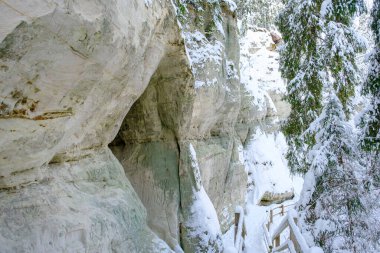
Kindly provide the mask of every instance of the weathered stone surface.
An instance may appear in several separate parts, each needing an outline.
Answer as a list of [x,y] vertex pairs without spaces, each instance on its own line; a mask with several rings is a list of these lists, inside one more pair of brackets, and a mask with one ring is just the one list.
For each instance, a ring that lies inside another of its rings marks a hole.
[[182,44],[174,9],[169,1],[154,1],[150,6],[141,1],[44,1],[34,0],[33,4],[20,1],[0,2],[1,21],[0,38],[0,88],[1,100],[0,123],[0,200],[2,209],[0,223],[0,252],[99,252],[153,252],[170,251],[169,247],[150,230],[146,223],[145,209],[121,169],[120,165],[106,147],[115,137],[126,114],[133,104],[144,91],[162,59],[172,45]]
[[286,200],[292,199],[294,196],[294,192],[292,191],[287,192],[287,191],[280,193],[267,192],[269,191],[265,192],[261,199],[259,204],[265,206],[270,205],[276,203],[281,203],[285,201]]
[[[118,1],[112,4],[106,1],[81,1],[70,4],[58,1],[35,1],[35,6],[23,5],[21,1],[14,1],[12,10],[2,7],[2,13],[8,11],[20,16],[28,15],[25,22],[20,22],[9,34],[2,34],[3,40],[0,47],[0,55],[2,70],[0,91],[2,95],[1,128],[1,143],[4,148],[0,150],[1,180],[1,188],[34,181],[37,177],[39,168],[53,158],[64,160],[79,153],[78,150],[107,145],[115,136],[126,113],[147,86],[168,46],[176,42],[179,32],[170,3],[164,2],[155,2],[149,9],[143,3]],[[34,12],[30,9],[45,9],[53,5],[49,12],[29,17]],[[25,176],[19,171],[29,171],[30,178]],[[11,21],[1,20],[4,25]],[[23,9],[17,11],[18,6]]]
[[[235,206],[244,204],[247,176],[239,153],[243,146],[235,128],[241,104],[239,73],[239,49],[235,14],[227,2],[201,2],[187,5],[184,14],[169,1],[100,1],[84,0],[79,1],[37,0],[30,2],[16,0],[11,3],[0,2],[0,207],[0,252],[160,252],[181,251],[180,246],[187,252],[198,252],[208,249],[212,252],[222,252],[220,234],[231,225]],[[200,203],[206,204],[217,226],[197,224],[195,220],[200,215],[193,208]],[[188,150],[192,145],[197,158]]]
[[215,208],[204,188],[202,182],[202,178],[200,168],[198,163],[197,154],[192,144],[188,141],[181,141],[179,146],[181,151],[179,171],[180,175],[181,195],[181,204],[183,220],[181,224],[181,241],[185,252],[211,252],[209,253],[223,252],[223,247],[221,237],[221,232],[219,222]]
[[[236,18],[232,8],[224,1],[217,3],[210,3],[206,1],[200,1],[196,4],[188,6],[188,10],[183,27],[185,42],[190,58],[195,79],[196,95],[193,107],[190,130],[193,139],[192,143],[196,152],[204,187],[217,212],[222,231],[225,232],[233,222],[233,214],[237,205],[243,205],[245,200],[245,193],[247,178],[242,161],[238,159],[237,147],[241,144],[234,127],[240,110],[241,100],[239,70],[239,45]],[[199,57],[206,54],[205,58]]]
[[[181,14],[184,43],[163,58],[144,93],[133,106],[127,115],[116,138],[111,147],[123,165],[128,176],[148,211],[148,221],[153,230],[174,249],[180,240],[180,227],[182,226],[182,243],[186,244],[185,250],[192,252],[198,251],[207,244],[198,237],[190,238],[193,234],[188,232],[185,223],[193,217],[189,211],[194,203],[193,198],[199,191],[192,181],[182,178],[181,170],[192,174],[191,163],[179,163],[189,158],[187,145],[192,144],[197,155],[197,161],[202,179],[202,186],[212,202],[224,231],[231,226],[235,207],[244,203],[247,176],[237,151],[240,141],[236,136],[234,125],[240,109],[240,86],[238,74],[238,63],[239,57],[236,22],[231,11],[222,6],[215,6],[205,2],[196,4],[202,5],[203,11],[199,11],[195,5],[186,5],[187,10],[186,15]],[[220,11],[220,31],[215,28],[210,29],[210,24],[214,22],[214,13]],[[217,252],[221,250],[215,241],[208,246]],[[182,142],[187,143],[181,150]],[[204,20],[196,23],[197,19]]]
[[0,191],[0,251],[5,253],[22,252],[172,252],[169,247],[154,234],[146,224],[146,212],[125,175],[122,167],[107,147],[89,151],[82,160],[63,163],[51,164],[45,167],[43,182],[31,184],[20,189],[13,189]]

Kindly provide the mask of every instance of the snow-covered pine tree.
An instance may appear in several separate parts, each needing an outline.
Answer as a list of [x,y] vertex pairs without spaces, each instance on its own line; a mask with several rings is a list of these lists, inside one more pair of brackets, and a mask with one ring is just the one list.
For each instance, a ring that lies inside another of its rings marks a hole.
[[322,104],[323,87],[333,86],[336,94],[339,98],[346,113],[349,114],[350,99],[354,94],[354,88],[361,80],[355,62],[355,54],[363,50],[365,44],[356,34],[351,26],[354,15],[364,9],[364,0],[353,0],[349,1],[341,0],[332,1],[328,0],[288,0],[284,10],[279,16],[278,25],[285,43],[280,52],[280,70],[284,78],[288,80],[286,100],[291,104],[292,109],[291,114],[282,128],[289,146],[287,157],[291,171],[298,173],[306,173],[310,164],[305,154],[315,143],[314,136],[305,131],[321,112]]
[[372,23],[371,27],[373,32],[375,43],[375,47],[371,56],[370,60],[370,64],[368,76],[363,88],[363,93],[369,97],[370,101],[369,107],[366,111],[363,118],[363,132],[362,145],[365,150],[375,152],[375,154],[379,154],[380,150],[380,0],[375,0],[372,12]]
[[321,15],[324,23],[322,32],[323,40],[321,47],[329,75],[329,79],[333,85],[336,94],[339,98],[347,115],[350,111],[350,100],[355,94],[355,86],[359,85],[362,79],[355,62],[356,55],[365,49],[365,43],[361,37],[357,33],[352,26],[354,15],[364,11],[365,7],[364,1],[360,0],[352,1],[340,0],[336,1],[326,0],[322,2],[321,11]]
[[313,1],[295,0],[289,0],[278,18],[277,24],[285,42],[280,51],[280,70],[284,78],[288,80],[287,89],[288,94],[285,98],[291,105],[291,112],[282,130],[286,137],[289,148],[287,158],[290,168],[293,173],[306,173],[308,169],[308,164],[305,158],[305,148],[309,145],[314,145],[314,137],[303,133],[316,118],[320,113],[322,106],[322,89],[324,80],[327,75],[324,73],[324,60],[319,48],[321,43],[320,39],[321,29],[321,25],[319,13],[322,0]]
[[[355,32],[352,25],[354,15],[364,9],[364,2],[360,0],[288,0],[285,9],[279,16],[278,24],[285,43],[281,50],[280,69],[283,75],[288,81],[286,100],[291,104],[292,111],[283,128],[289,147],[287,156],[292,172],[307,173],[302,196],[298,207],[302,215],[301,221],[304,231],[309,231],[313,242],[324,248],[326,252],[365,252],[363,242],[365,237],[361,232],[366,225],[363,213],[365,212],[361,198],[363,194],[360,178],[362,168],[354,134],[347,120],[350,110],[350,100],[361,79],[355,63],[355,54],[363,50],[365,44]],[[327,104],[323,105],[323,97],[328,93]]]
[[363,114],[361,125],[362,129],[361,144],[366,162],[367,174],[367,182],[366,187],[368,191],[364,199],[366,208],[368,210],[367,221],[372,224],[366,232],[369,237],[369,241],[372,246],[367,252],[380,252],[380,232],[377,227],[380,227],[380,205],[379,201],[380,195],[380,0],[375,0],[371,14],[372,18],[372,22],[371,26],[375,43],[373,51],[370,57],[370,62],[367,79],[363,87],[363,95],[367,96],[369,100],[368,106]]
[[238,8],[238,17],[241,22],[240,29],[241,33],[244,35],[248,28],[252,26],[260,28],[273,29],[274,27],[274,22],[275,18],[278,14],[283,5],[281,0],[238,0],[236,1]]
[[316,143],[309,153],[309,158],[311,162],[310,168],[305,178],[305,182],[303,192],[299,204],[300,209],[303,210],[301,220],[301,226],[304,233],[311,234],[315,244],[323,248],[325,252],[365,252],[365,240],[361,230],[366,230],[367,225],[364,221],[364,210],[361,198],[363,195],[363,188],[360,179],[360,172],[364,171],[360,162],[360,154],[357,147],[351,125],[346,122],[343,107],[339,99],[335,94],[331,94],[328,98],[328,102],[325,106],[319,118],[312,123],[308,131],[315,134]]

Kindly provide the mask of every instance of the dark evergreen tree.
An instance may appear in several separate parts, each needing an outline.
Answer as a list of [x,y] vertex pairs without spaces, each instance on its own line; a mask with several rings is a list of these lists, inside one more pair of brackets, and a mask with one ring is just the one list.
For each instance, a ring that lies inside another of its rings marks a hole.
[[282,129],[287,139],[289,147],[287,157],[291,171],[295,173],[307,173],[310,162],[307,158],[307,152],[315,143],[314,136],[306,131],[312,122],[317,118],[321,111],[323,102],[323,88],[333,86],[335,93],[339,98],[347,115],[350,107],[350,98],[354,95],[355,87],[361,80],[355,62],[355,54],[363,50],[365,44],[356,34],[351,26],[354,15],[364,9],[364,4],[362,0],[354,0],[350,1],[342,0],[331,1],[317,0],[312,1],[296,0],[288,0],[284,10],[279,16],[278,25],[285,43],[280,52],[280,69],[284,78],[288,80],[286,100],[291,104],[292,110],[290,115]]
[[373,32],[375,43],[375,47],[371,56],[370,61],[370,66],[369,70],[368,77],[364,85],[363,90],[364,95],[368,96],[370,100],[370,104],[365,113],[363,119],[363,134],[362,143],[365,150],[373,152],[378,155],[380,151],[380,0],[374,0],[374,6],[372,12],[372,23],[371,27]]
[[311,234],[315,244],[324,248],[325,252],[365,252],[365,237],[361,231],[366,228],[364,203],[361,198],[364,194],[362,183],[363,168],[356,142],[355,134],[347,121],[351,111],[351,99],[354,95],[355,87],[360,84],[361,78],[355,62],[355,55],[364,49],[365,44],[352,28],[353,16],[365,9],[363,0],[288,0],[285,9],[279,16],[278,24],[285,43],[281,50],[280,69],[284,77],[289,80],[286,99],[291,105],[292,109],[290,116],[282,128],[286,136],[289,147],[287,156],[292,173],[306,173],[304,189],[298,207],[302,216],[301,222],[303,231]]
[[380,232],[378,228],[380,225],[380,218],[379,216],[380,204],[379,200],[380,196],[380,0],[374,0],[374,4],[371,15],[372,19],[371,27],[372,29],[374,40],[374,48],[370,58],[370,62],[367,79],[363,87],[363,93],[369,100],[369,104],[364,112],[361,123],[362,130],[361,141],[361,145],[363,149],[363,155],[366,162],[367,174],[366,187],[368,192],[365,198],[366,202],[365,204],[368,211],[367,221],[372,224],[366,232],[368,236],[368,243],[372,247],[366,252],[380,252]]
[[359,36],[352,26],[353,18],[355,14],[360,13],[364,10],[364,2],[360,0],[353,1],[341,0],[335,1],[324,1],[321,8],[321,15],[324,24],[322,32],[323,42],[321,45],[322,56],[325,60],[325,65],[328,70],[329,76],[329,80],[332,84],[336,94],[340,100],[347,116],[350,112],[350,105],[351,99],[355,94],[355,87],[361,84],[362,79],[355,62],[356,55],[365,49],[365,41]]
[[259,28],[274,29],[274,22],[277,15],[280,10],[283,6],[280,0],[238,0],[236,1],[238,8],[238,16],[241,22],[240,30],[244,35],[248,27],[255,26]]
[[309,153],[311,163],[309,171],[305,179],[305,188],[299,204],[302,211],[303,216],[301,220],[304,232],[312,235],[315,243],[323,248],[325,252],[365,252],[366,245],[365,236],[361,231],[367,229],[367,224],[363,215],[365,210],[361,199],[364,191],[360,176],[364,169],[360,162],[360,154],[356,144],[352,127],[346,122],[343,107],[339,99],[334,94],[328,97],[328,102],[319,118],[312,123],[309,131],[315,133],[316,143]]
[[321,20],[318,14],[322,0],[313,1],[289,0],[286,5],[284,11],[280,13],[278,20],[278,26],[285,42],[280,51],[280,69],[282,76],[288,80],[286,100],[290,103],[292,109],[288,119],[282,130],[287,138],[289,149],[287,156],[290,168],[293,173],[305,173],[308,169],[308,163],[306,162],[305,149],[308,145],[314,145],[313,137],[305,133],[311,122],[313,122],[320,113],[322,106],[322,90],[323,84],[327,75],[324,71],[324,61],[320,48]]

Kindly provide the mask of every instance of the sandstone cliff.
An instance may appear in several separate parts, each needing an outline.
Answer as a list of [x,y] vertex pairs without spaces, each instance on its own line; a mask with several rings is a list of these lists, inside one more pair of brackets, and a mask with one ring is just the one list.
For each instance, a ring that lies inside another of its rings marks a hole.
[[267,113],[258,113],[240,82],[239,63],[239,45],[235,4],[230,0],[216,1],[122,0],[35,0],[29,1],[0,1],[0,252],[183,252],[221,252],[223,248],[221,236],[232,224],[235,206],[244,204],[247,184],[247,175],[242,154],[252,120],[266,118]]
[[[234,134],[234,125],[240,106],[238,70],[238,49],[235,16],[229,6],[215,3],[174,4],[169,1],[36,1],[27,4],[23,1],[1,2],[0,57],[1,62],[0,177],[1,196],[0,237],[1,252],[158,252],[178,250],[181,241],[187,251],[197,251],[205,246],[221,252],[220,229],[209,235],[210,228],[194,222],[198,210],[194,210],[200,190],[216,211],[205,218],[220,220],[223,230],[230,225],[234,204],[244,201],[246,175],[241,164],[236,159],[237,141]],[[196,169],[195,161],[202,178],[195,180]],[[213,52],[207,52],[197,52],[211,47]],[[197,162],[191,152],[196,152]],[[201,82],[208,84],[199,88]],[[109,143],[114,153],[108,148]]]

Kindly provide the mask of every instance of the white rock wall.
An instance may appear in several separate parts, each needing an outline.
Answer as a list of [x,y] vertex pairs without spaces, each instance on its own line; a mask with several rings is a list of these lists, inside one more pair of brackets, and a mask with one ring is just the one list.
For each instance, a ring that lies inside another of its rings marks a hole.
[[1,96],[0,119],[0,252],[171,252],[170,248],[150,230],[146,222],[146,211],[125,175],[121,166],[107,147],[117,133],[124,117],[132,105],[143,92],[169,46],[181,39],[172,4],[166,1],[154,1],[150,4],[138,1],[35,1],[30,2],[20,1],[1,1],[0,6],[0,92]]
[[[160,252],[181,251],[180,245],[188,252],[222,252],[220,234],[232,224],[235,207],[244,203],[246,190],[247,177],[241,157],[243,143],[248,131],[241,107],[256,119],[260,113],[252,104],[246,104],[239,78],[239,46],[234,4],[230,1],[194,1],[183,8],[177,1],[175,7],[171,1],[103,0],[35,0],[29,1],[0,1],[0,208],[0,252]],[[220,230],[211,225],[200,226],[195,234],[194,208],[201,204],[220,225]],[[194,158],[190,145],[196,154],[197,171],[192,165]],[[199,188],[195,176],[199,172],[201,179]],[[237,119],[243,130],[237,130]]]

